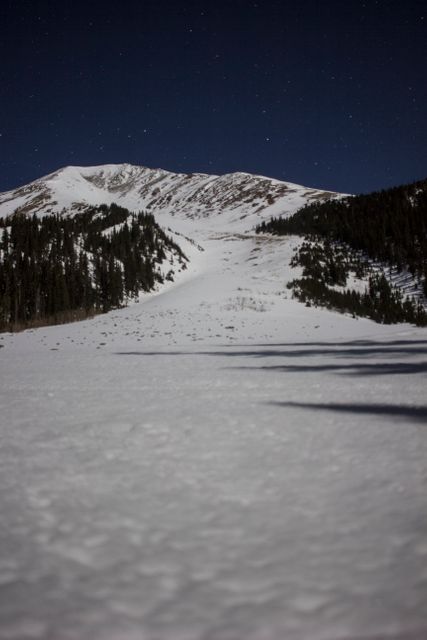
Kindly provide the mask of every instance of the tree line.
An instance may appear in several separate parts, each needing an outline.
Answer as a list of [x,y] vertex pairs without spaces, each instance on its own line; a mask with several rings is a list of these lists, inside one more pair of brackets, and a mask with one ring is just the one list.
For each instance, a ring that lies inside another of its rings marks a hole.
[[172,255],[181,268],[185,268],[186,258],[177,244],[168,237],[156,223],[153,215],[141,212],[133,213],[114,204],[92,207],[76,215],[47,215],[43,217],[15,215],[0,220],[0,330],[14,330],[36,325],[71,321],[122,306],[129,300],[138,296],[140,291],[150,291],[165,278],[173,279],[172,263],[167,272],[159,267]]
[[[377,322],[387,324],[402,322],[407,322],[422,326],[427,326],[427,314],[422,304],[413,298],[404,297],[398,288],[390,284],[383,272],[376,270],[372,265],[350,250],[345,251],[341,245],[335,245],[327,241],[314,243],[306,241],[296,250],[290,265],[303,267],[302,278],[291,280],[286,287],[292,290],[295,297],[308,306],[322,306],[361,317],[367,317]],[[346,286],[349,275],[367,279],[367,285],[364,291],[358,291]]]
[[[337,245],[354,262],[352,271],[358,278],[365,277],[371,261],[376,261],[400,271],[410,271],[423,296],[427,296],[427,180],[411,184],[369,194],[329,200],[325,202],[308,204],[289,218],[279,217],[260,224],[256,229],[257,233],[265,232],[281,235],[301,235],[312,242],[312,247],[321,245],[321,257],[317,256],[314,248],[299,253],[294,262],[304,267],[309,260],[317,265],[317,273],[313,273],[303,282],[294,281],[294,293],[299,297],[303,296],[318,304],[334,304],[336,309],[342,304],[344,310],[351,310],[358,315],[367,315],[380,322],[392,322],[405,321],[426,324],[426,314],[421,302],[414,299],[405,299],[383,276],[380,285],[373,276],[369,281],[363,305],[358,299],[359,295],[356,291],[343,303],[338,291],[327,292],[328,282],[326,267],[332,272],[343,270],[337,251]],[[344,286],[347,278],[341,280],[334,283]],[[313,294],[322,284],[322,293]],[[330,248],[335,246],[335,252]]]

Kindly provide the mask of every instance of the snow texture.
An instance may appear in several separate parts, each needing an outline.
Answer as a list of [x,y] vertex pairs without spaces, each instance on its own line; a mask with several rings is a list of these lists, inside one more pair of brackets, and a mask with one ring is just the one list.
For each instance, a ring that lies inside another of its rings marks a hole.
[[127,308],[80,323],[0,335],[1,464],[0,469],[0,639],[99,640],[424,640],[427,636],[427,407],[425,402],[427,333],[407,325],[387,327],[299,304],[291,299],[285,283],[297,274],[287,266],[297,240],[254,236],[246,219],[237,222],[225,210],[224,215],[195,218],[163,212],[157,221],[175,231],[177,240],[192,261],[178,279]]

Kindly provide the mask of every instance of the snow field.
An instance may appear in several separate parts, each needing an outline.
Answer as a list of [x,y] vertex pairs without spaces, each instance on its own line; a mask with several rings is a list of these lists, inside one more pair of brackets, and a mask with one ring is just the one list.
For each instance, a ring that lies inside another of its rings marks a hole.
[[179,349],[121,347],[118,351],[79,350],[18,352],[10,359],[2,387],[2,558],[0,562],[2,590],[0,638],[148,638],[289,638],[422,637],[426,626],[424,602],[427,579],[425,533],[426,411],[422,370],[425,345],[405,340],[258,346],[189,346]]
[[299,274],[288,267],[296,239],[257,237],[242,222],[230,223],[229,218],[181,219],[164,211],[158,222],[173,229],[191,263],[175,280],[128,307],[79,323],[0,335],[0,590],[0,640],[327,640],[424,640],[427,634],[426,478],[427,474],[426,331],[405,325],[383,326],[302,305],[291,299],[285,283]]

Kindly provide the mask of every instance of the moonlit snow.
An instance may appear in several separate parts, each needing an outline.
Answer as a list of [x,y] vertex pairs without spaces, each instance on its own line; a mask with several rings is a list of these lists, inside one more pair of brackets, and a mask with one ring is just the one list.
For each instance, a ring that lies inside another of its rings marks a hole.
[[0,335],[1,464],[0,469],[0,639],[68,640],[421,640],[427,637],[427,477],[426,331],[406,325],[387,326],[305,306],[291,299],[285,283],[297,274],[287,266],[297,239],[255,236],[246,220],[231,222],[226,216],[191,220],[165,214],[157,220],[168,228],[190,258],[190,266],[171,283],[125,308],[79,323]]

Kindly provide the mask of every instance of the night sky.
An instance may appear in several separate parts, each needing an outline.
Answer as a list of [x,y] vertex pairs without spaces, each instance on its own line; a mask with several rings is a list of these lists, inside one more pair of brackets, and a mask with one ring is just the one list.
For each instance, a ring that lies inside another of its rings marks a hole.
[[0,191],[10,189],[67,165],[89,165],[125,162],[180,172],[224,173],[241,170],[340,192],[358,193],[427,178],[427,0],[342,0],[224,1],[209,2],[127,1],[103,2],[3,0],[0,10]]

